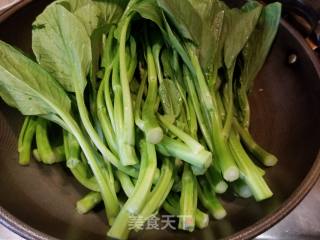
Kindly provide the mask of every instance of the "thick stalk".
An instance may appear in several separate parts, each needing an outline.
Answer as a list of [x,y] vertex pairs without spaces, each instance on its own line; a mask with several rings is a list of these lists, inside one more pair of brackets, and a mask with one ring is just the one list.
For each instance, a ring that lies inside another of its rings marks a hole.
[[186,230],[191,232],[194,230],[195,224],[195,216],[196,206],[197,204],[193,201],[198,199],[197,198],[197,192],[194,190],[197,188],[195,180],[195,178],[192,173],[188,164],[185,164],[182,176],[182,187],[180,199],[179,224],[179,229]]
[[207,209],[215,219],[219,220],[225,217],[226,216],[226,212],[225,210],[217,198],[214,192],[211,190],[209,185],[205,178],[201,177],[199,178],[198,187],[199,199],[203,206]]
[[[201,101],[203,109],[209,117],[208,120],[211,122],[213,119],[214,115],[217,115],[217,109],[215,99],[211,94],[205,78],[202,71],[199,61],[194,48],[190,43],[188,46],[188,52],[195,71],[195,75],[194,78],[196,78],[197,83],[199,87],[198,91],[198,95]],[[217,120],[221,120],[220,119],[215,116]],[[221,124],[221,121],[218,123]]]
[[233,74],[235,63],[234,64],[231,68],[231,70],[228,69],[227,79],[228,78],[226,86],[225,84],[224,94],[224,98],[226,115],[223,129],[223,133],[225,138],[228,139],[229,135],[232,125],[232,121],[234,117],[234,109],[233,90]]
[[83,214],[87,213],[91,210],[99,203],[102,201],[101,194],[98,192],[94,192],[92,191],[87,194],[81,199],[76,203],[76,208],[79,214]]
[[233,125],[238,133],[239,133],[243,142],[252,155],[264,165],[268,167],[269,167],[273,166],[277,164],[278,160],[275,156],[265,150],[259,145],[255,142],[248,130],[242,127],[237,121],[238,120],[233,120]]
[[97,100],[97,114],[103,133],[109,147],[114,154],[118,155],[118,151],[116,143],[115,134],[109,117],[107,113],[107,111],[104,100],[103,91],[104,91],[105,79],[103,79],[103,80],[100,84],[98,91]]
[[212,137],[210,132],[209,131],[209,123],[206,122],[202,114],[201,109],[200,103],[198,99],[194,84],[192,80],[191,74],[189,70],[188,70],[186,66],[183,67],[183,72],[184,78],[186,82],[189,95],[189,99],[190,98],[197,117],[200,128],[205,140],[208,147],[209,147],[210,151],[213,151]]
[[30,158],[32,143],[35,134],[37,123],[36,119],[34,117],[28,116],[27,116],[24,121],[22,128],[19,135],[18,144],[19,160],[19,164],[24,165],[28,165],[30,162]]
[[253,195],[257,201],[261,201],[271,197],[273,194],[265,181],[261,175],[257,170],[256,166],[251,160],[245,151],[242,146],[239,138],[234,131],[232,131],[229,140],[231,148],[244,180],[249,187]]
[[221,174],[221,173],[220,169],[215,165],[217,164],[212,164],[209,168],[206,174],[206,177],[210,186],[215,192],[220,194],[224,193],[228,189],[228,185],[224,180]]
[[238,91],[238,101],[241,111],[241,118],[242,116],[241,122],[242,126],[246,129],[248,129],[250,124],[250,107],[247,93],[243,86]]
[[220,168],[224,177],[227,181],[234,181],[239,178],[239,170],[236,165],[234,161],[233,157],[225,141],[222,129],[222,122],[218,111],[218,107],[216,98],[215,94],[212,96],[209,90],[198,59],[193,47],[189,44],[188,50],[192,63],[195,69],[197,82],[199,87],[198,97],[200,97],[203,111],[208,114],[208,119],[210,122],[209,126],[212,133],[213,145],[215,155],[215,159],[219,161]]
[[[142,210],[138,215],[139,221],[134,224],[141,229],[141,227],[147,219],[149,217],[158,210],[164,201],[170,190],[173,184],[173,167],[169,160],[165,159],[162,165],[160,177],[156,185],[148,197],[148,201]],[[121,211],[116,220],[114,224],[108,232],[108,236],[113,238],[120,239],[127,239],[129,235],[130,230],[129,229],[129,219],[133,217],[138,217],[131,214],[127,211]],[[131,221],[135,219],[131,219]]]
[[127,33],[132,16],[133,15],[129,15],[125,17],[121,26],[120,38],[119,49],[119,62],[120,62],[119,66],[121,86],[122,90],[123,106],[124,126],[123,137],[126,144],[133,147],[135,143],[134,122],[133,114],[131,97],[129,84],[130,80],[128,77],[128,73],[127,70],[128,68],[126,56],[126,47]]
[[141,210],[144,205],[145,205],[148,194],[151,188],[157,165],[157,158],[156,154],[155,147],[154,145],[147,142],[146,143],[142,143],[142,148],[146,148],[147,155],[146,159],[142,158],[143,162],[141,162],[141,166],[140,170],[141,174],[140,173],[133,193],[125,205],[125,208],[132,214],[138,214]]
[[238,179],[238,180],[232,183],[232,188],[236,195],[237,196],[244,198],[248,198],[252,196],[252,195],[251,191],[249,187],[242,179]]
[[148,88],[147,95],[142,111],[142,119],[144,123],[144,131],[146,138],[149,143],[156,144],[160,142],[163,136],[163,132],[158,123],[155,113],[155,106],[157,101],[158,89],[158,85],[156,67],[151,48],[148,39],[147,34],[145,31],[146,53],[146,57],[148,69]]
[[144,127],[144,122],[142,121],[141,112],[141,107],[143,95],[145,89],[147,77],[147,73],[146,75],[141,69],[140,73],[141,77],[141,80],[138,92],[136,99],[135,107],[134,111],[135,117],[135,122],[139,129],[143,131]]
[[73,175],[80,184],[92,191],[96,191],[96,192],[100,191],[99,186],[95,178],[96,177],[87,177],[87,168],[82,162],[80,158],[80,153],[81,151],[80,146],[77,141],[72,134],[65,131],[63,133],[64,148],[65,150],[66,164],[67,166],[70,170]]
[[37,150],[40,160],[44,162],[46,164],[51,164],[63,161],[65,157],[60,154],[56,154],[51,145],[50,142],[48,135],[48,121],[42,118],[38,118],[37,121],[36,134],[36,138]]
[[[207,227],[209,223],[209,218],[208,214],[205,213],[198,209],[196,209],[195,216],[195,223],[197,228],[202,229],[203,229]],[[177,200],[176,204],[169,203],[168,201],[165,201],[163,205],[163,208],[170,214],[175,216],[179,216],[179,203]],[[169,196],[168,197],[169,199]]]
[[113,50],[114,31],[115,27],[114,26],[110,28],[110,31],[107,37],[106,42],[104,48],[104,53],[102,61],[102,65],[104,66],[105,70],[104,76],[102,82],[104,82],[104,92],[103,90],[104,95],[105,103],[110,121],[113,128],[113,130],[115,130],[115,126],[113,113],[114,111],[110,93],[111,89],[110,88],[110,77],[111,75],[114,62],[117,61],[117,57],[115,57],[112,50]]
[[166,116],[164,116],[158,115],[159,120],[160,120],[164,127],[168,129],[182,141],[196,154],[204,150],[204,148],[201,144],[188,134],[186,133],[182,130],[174,125],[168,120]]
[[212,156],[211,152],[204,150],[195,154],[194,153],[187,145],[179,141],[166,136],[164,136],[162,140],[158,145],[157,143],[157,150],[159,151],[166,156],[172,156],[187,162],[192,165],[201,169],[206,169],[211,165],[212,161]]
[[76,99],[80,115],[81,120],[92,141],[101,153],[104,159],[112,164],[120,170],[125,172],[131,176],[137,176],[137,171],[133,168],[126,167],[122,165],[119,161],[111,152],[105,145],[98,134],[97,133],[92,125],[85,105],[84,98],[83,94],[77,93],[76,91]]
[[116,136],[119,152],[120,160],[123,165],[127,166],[136,164],[138,161],[133,146],[128,143],[125,134],[126,129],[125,124],[125,118],[124,120],[125,115],[124,108],[123,89],[121,86],[121,82],[119,78],[119,71],[120,67],[119,65],[119,61],[115,60],[112,78],[112,87],[114,94],[114,106],[115,130]]
[[161,170],[161,174],[157,183],[150,194],[149,199],[145,206],[141,212],[140,215],[145,219],[155,213],[161,206],[165,200],[169,193],[172,187],[173,183],[173,166],[170,160],[165,158],[162,164]]
[[[88,142],[77,123],[73,119],[70,115],[58,109],[56,110],[60,116],[64,121],[80,145],[82,150],[86,157],[91,168],[98,183],[99,187],[105,206],[107,217],[110,225],[113,221],[117,215],[119,211],[119,203],[115,193],[111,191],[110,182],[109,184],[107,177],[106,179],[105,174],[101,169],[101,165],[98,161],[97,154],[92,147]],[[83,107],[84,107],[81,103],[83,100],[79,94],[76,94],[77,102],[80,102],[80,107],[78,104],[80,116],[82,112],[82,118],[88,126],[88,117]]]
[[129,176],[120,171],[116,171],[116,175],[118,179],[120,182],[122,188],[124,192],[128,198],[131,197],[134,191],[134,185],[131,180]]
[[130,37],[130,62],[129,67],[127,71],[128,73],[128,78],[130,82],[133,80],[134,74],[137,67],[138,60],[137,57],[137,52],[136,43],[133,37]]

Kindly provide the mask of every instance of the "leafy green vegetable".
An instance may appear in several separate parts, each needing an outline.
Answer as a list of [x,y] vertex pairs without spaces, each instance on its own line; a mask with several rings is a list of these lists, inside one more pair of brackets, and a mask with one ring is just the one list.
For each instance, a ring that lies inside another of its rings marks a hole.
[[248,127],[250,115],[247,97],[246,98],[247,92],[252,88],[252,83],[254,79],[263,65],[265,61],[273,41],[277,32],[278,26],[280,21],[281,11],[281,4],[277,3],[274,3],[267,6],[263,9],[260,17],[256,27],[245,46],[242,52],[244,62],[241,76],[240,81],[241,86],[238,93],[239,97],[239,103],[242,110],[244,116],[242,121],[245,127]]
[[[31,60],[18,50],[0,40],[0,96],[8,104],[27,116],[20,132],[18,144],[19,162],[24,165],[29,164],[31,150],[37,161],[49,164],[63,161],[78,182],[90,191],[76,203],[79,214],[87,213],[103,200],[110,229],[107,236],[119,239],[128,239],[130,229],[129,224],[133,216],[139,217],[136,227],[140,230],[145,221],[156,214],[162,208],[179,218],[179,229],[190,231],[208,226],[209,220],[207,212],[218,220],[227,214],[218,196],[229,188],[237,196],[248,198],[252,195],[259,202],[273,195],[264,178],[267,173],[252,161],[252,156],[266,166],[272,166],[277,163],[277,158],[257,144],[248,131],[250,113],[248,95],[255,77],[263,65],[276,34],[282,5],[275,3],[265,6],[255,1],[249,1],[240,9],[230,9],[224,2],[217,0],[193,0],[187,1],[163,0],[58,0],[49,5],[36,19],[33,25],[32,47],[38,63]],[[201,203],[206,212],[197,209]]]
[[[44,70],[38,65],[4,42],[0,41],[0,52],[1,56],[0,63],[0,88],[7,91],[15,102],[15,107],[19,109],[20,112],[26,115],[55,114],[60,116],[78,140],[84,151],[97,178],[102,195],[105,202],[109,202],[107,212],[111,222],[113,216],[117,214],[118,210],[118,202],[112,199],[114,197],[110,191],[108,184],[105,180],[96,159],[96,155],[90,145],[84,137],[79,127],[70,115],[71,107],[70,99],[59,84]],[[28,71],[21,72],[20,69],[28,69]]]
[[201,19],[197,12],[192,6],[189,1],[169,0],[157,0],[158,5],[165,11],[173,22],[175,26],[179,31],[182,36],[188,39],[194,41],[198,45],[201,41],[201,37],[202,25],[198,23],[201,23]]
[[107,24],[113,24],[118,22],[122,15],[125,7],[125,1],[94,1],[92,0],[87,3],[83,5],[74,11],[74,15],[80,20],[85,27],[89,36],[91,36],[94,31],[98,29]]
[[[63,109],[66,113],[71,110],[71,103],[69,98],[60,85],[44,70],[38,65],[31,60],[24,56],[18,51],[4,42],[0,41],[0,85],[1,93],[4,92],[10,96],[9,100],[9,104],[14,104],[14,107],[18,108],[22,114],[27,115],[57,114],[59,109]],[[29,69],[27,71],[21,69]]]
[[84,27],[77,18],[63,7],[57,4],[53,4],[46,9],[41,15],[39,15],[33,25],[34,27],[32,37],[32,47],[38,61],[54,78],[58,80],[67,91],[74,92],[78,91],[83,92],[87,84],[86,80],[86,76],[90,66],[91,60],[91,46],[90,39]]
[[228,36],[225,38],[224,53],[224,62],[228,70],[233,66],[236,59],[240,52],[243,48],[249,38],[255,27],[259,18],[263,6],[258,5],[252,9],[245,11],[238,9],[232,9],[226,12],[226,17],[224,27],[225,28],[224,33]]
[[[223,63],[222,54],[222,50],[225,38],[222,34],[223,24],[224,26],[225,15],[228,8],[223,2],[216,0],[205,0],[201,1],[195,0],[189,0],[201,17],[202,21],[202,29],[200,47],[199,46],[200,51],[199,55],[201,64],[205,72],[209,74],[213,74],[221,67]],[[212,81],[215,79],[209,79]],[[209,83],[213,85],[213,82]]]

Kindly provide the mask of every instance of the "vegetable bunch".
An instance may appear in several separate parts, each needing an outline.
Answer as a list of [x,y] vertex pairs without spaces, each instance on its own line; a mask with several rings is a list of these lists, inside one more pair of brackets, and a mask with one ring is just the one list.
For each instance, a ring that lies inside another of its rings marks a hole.
[[239,197],[254,197],[258,202],[271,197],[272,193],[263,177],[265,172],[260,166],[274,166],[278,159],[254,142],[249,132],[250,111],[248,97],[254,79],[264,63],[277,31],[282,7],[278,2],[264,6],[256,1],[249,1],[240,9],[230,8],[219,0],[107,0],[103,1],[85,0],[58,0],[49,5],[37,18],[33,24],[32,37],[32,46],[36,61],[30,59],[14,48],[0,41],[0,95],[5,102],[26,116],[19,138],[18,148],[20,165],[29,164],[31,150],[36,160],[48,164],[64,162],[74,177],[90,192],[77,202],[77,210],[81,213],[86,213],[103,200],[110,229],[107,235],[119,239],[126,239],[129,234],[128,222],[131,215],[146,219],[163,208],[172,215],[189,217],[179,217],[179,229],[193,231],[195,227],[203,228],[208,225],[208,213],[218,220],[227,214],[217,195],[226,192],[228,187]]

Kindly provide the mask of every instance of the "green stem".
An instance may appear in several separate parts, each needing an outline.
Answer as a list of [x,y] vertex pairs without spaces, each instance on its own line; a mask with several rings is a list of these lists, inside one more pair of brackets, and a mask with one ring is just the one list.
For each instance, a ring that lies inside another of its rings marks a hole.
[[116,175],[118,179],[120,182],[122,188],[124,192],[128,198],[131,197],[134,191],[134,186],[129,176],[120,171],[116,171]]
[[54,151],[50,143],[50,141],[48,135],[48,121],[42,118],[38,118],[37,120],[36,135],[36,139],[37,151],[42,162],[46,164],[51,164],[63,161],[64,160],[64,156],[60,154],[55,154],[59,152],[54,152]]
[[99,203],[102,201],[101,194],[98,192],[94,192],[92,191],[87,194],[81,199],[76,203],[76,208],[79,214],[83,214],[87,213],[91,210]]
[[278,161],[278,159],[273,155],[265,150],[259,145],[255,142],[248,130],[244,128],[234,119],[233,124],[237,131],[240,135],[242,140],[252,155],[263,164],[268,167],[275,166]]
[[208,168],[211,164],[212,160],[212,156],[211,152],[204,150],[196,154],[186,145],[184,143],[180,142],[179,141],[166,136],[164,136],[162,140],[158,145],[157,143],[157,150],[161,152],[163,154],[167,156],[170,156],[178,158],[189,163],[190,164],[199,168]]
[[221,118],[222,121],[226,121],[226,113],[223,102],[222,103],[222,99],[219,93],[217,93],[218,97],[217,95],[217,102],[218,110],[220,114]]
[[224,193],[228,189],[228,185],[227,184],[223,179],[220,169],[217,168],[219,167],[215,165],[217,164],[212,164],[209,168],[207,174],[206,172],[206,177],[208,181],[209,184],[216,193],[220,193],[220,194]]
[[137,67],[137,62],[138,62],[137,58],[137,54],[136,43],[133,37],[130,37],[130,62],[129,67],[127,73],[128,71],[128,78],[130,82],[131,82],[134,76],[135,71]]
[[250,123],[250,107],[247,92],[246,87],[241,87],[238,91],[238,102],[241,110],[241,114],[242,120],[241,122],[243,127],[247,129],[249,127]]
[[[107,217],[110,224],[112,224],[113,220],[117,215],[119,211],[119,203],[115,193],[111,191],[111,189],[108,180],[105,175],[101,168],[98,158],[97,159],[98,154],[96,153],[83,134],[80,128],[70,115],[58,109],[56,110],[60,116],[64,121],[80,145],[82,150],[83,151],[94,174],[98,183],[99,187],[105,206]],[[88,122],[87,116],[83,110],[83,105],[80,104],[79,110],[82,114],[83,122]],[[83,99],[79,99],[80,95],[76,94],[77,102],[81,102]]]
[[179,128],[175,126],[169,121],[168,121],[167,117],[159,115],[158,116],[159,120],[160,120],[164,127],[168,129],[182,141],[196,154],[204,150],[204,147],[197,141],[192,137]]
[[233,91],[233,75],[235,63],[230,71],[228,68],[228,73],[231,72],[233,72],[231,74],[227,74],[227,79],[228,77],[227,83],[225,86],[224,93],[224,97],[226,113],[226,116],[223,129],[223,133],[225,138],[228,139],[230,131],[232,126],[232,122],[234,115],[234,110]]
[[215,155],[215,159],[217,159],[225,180],[232,182],[239,178],[239,170],[236,165],[234,161],[233,157],[226,143],[223,133],[222,126],[222,122],[218,110],[218,106],[215,94],[212,96],[208,88],[207,83],[202,71],[198,58],[192,45],[188,45],[188,50],[190,58],[195,69],[197,82],[199,87],[198,90],[198,96],[200,97],[203,111],[207,114],[207,121],[209,121],[209,127],[212,133],[213,145]]
[[135,169],[123,166],[119,161],[105,145],[96,131],[92,125],[89,116],[88,111],[85,104],[84,99],[85,99],[83,94],[78,91],[76,91],[76,100],[81,120],[84,126],[92,141],[98,149],[106,162],[109,162],[119,169],[125,172],[131,176],[137,176],[136,170]]
[[124,134],[126,130],[125,129],[124,108],[123,101],[124,103],[123,94],[123,90],[121,86],[121,82],[119,78],[119,74],[118,74],[120,66],[119,67],[120,62],[116,60],[114,66],[112,78],[112,86],[114,94],[114,106],[115,128],[115,132],[117,136],[117,140],[119,152],[120,160],[123,166],[133,165],[138,162],[133,146],[128,143]]
[[64,130],[63,136],[65,152],[66,162],[67,166],[70,170],[73,175],[80,184],[92,191],[100,191],[99,186],[95,178],[96,177],[87,177],[87,169],[85,165],[81,162],[80,157],[80,153],[81,151],[80,146],[75,138],[69,133],[65,131]]
[[22,128],[19,135],[18,144],[19,160],[19,164],[24,165],[28,165],[30,162],[30,158],[32,143],[35,134],[37,123],[35,117],[27,116],[24,121]]
[[159,179],[157,183],[150,194],[149,199],[142,211],[141,210],[140,216],[144,217],[143,219],[150,216],[158,210],[161,206],[165,200],[171,189],[173,184],[173,166],[170,160],[166,158],[163,161],[161,169],[161,173]]
[[189,164],[185,164],[182,176],[182,187],[180,199],[180,206],[179,229],[186,230],[190,232],[194,231],[195,225],[195,214],[197,203],[198,202],[193,200],[197,200],[197,195],[195,178],[192,173],[188,165]]
[[[170,214],[175,216],[179,216],[180,214],[179,210],[180,208],[179,204],[180,205],[178,200],[171,198],[173,197],[169,195],[163,205],[163,208]],[[209,215],[203,212],[197,208],[195,212],[195,221],[196,227],[198,227],[200,229],[206,228],[208,226],[209,222]]]
[[144,127],[144,123],[141,118],[141,109],[142,99],[146,84],[147,77],[147,73],[146,75],[141,69],[140,73],[141,77],[141,80],[138,92],[136,99],[135,107],[134,111],[135,115],[135,122],[138,127],[143,131]]
[[135,186],[134,192],[125,205],[125,208],[132,214],[138,214],[141,210],[144,205],[145,205],[149,191],[150,191],[157,166],[157,158],[155,149],[154,145],[147,142],[146,143],[142,142],[142,148],[146,148],[147,156],[146,158],[142,158],[139,177],[137,182]]
[[213,147],[211,134],[208,130],[208,123],[206,123],[204,119],[201,111],[201,107],[198,99],[194,84],[192,80],[190,71],[188,70],[186,66],[184,66],[183,69],[183,74],[187,85],[189,96],[191,99],[192,104],[196,114],[201,131],[203,135],[207,145],[209,147],[210,151],[213,151]]
[[149,143],[156,144],[160,142],[163,136],[163,132],[158,123],[155,113],[155,106],[157,101],[158,89],[158,85],[156,67],[151,48],[148,39],[147,34],[145,31],[146,50],[146,54],[148,70],[148,88],[147,95],[142,111],[142,119],[144,123],[144,130],[146,138]]
[[256,166],[251,160],[245,151],[242,146],[239,138],[234,131],[232,131],[229,139],[231,148],[244,180],[249,187],[253,195],[257,201],[261,201],[271,197],[273,194],[265,181],[261,175],[257,170]]
[[118,239],[127,239],[129,235],[129,219],[132,217],[138,217],[143,220],[136,223],[135,222],[135,226],[140,224],[139,229],[140,229],[146,219],[159,209],[166,197],[169,193],[173,184],[173,166],[168,159],[165,159],[162,165],[160,178],[148,198],[148,202],[145,205],[141,212],[136,216],[132,215],[127,211],[121,211],[117,217],[115,222],[112,226],[107,235],[110,237]]
[[119,49],[119,62],[120,76],[122,92],[123,104],[124,127],[123,136],[125,143],[131,145],[129,146],[134,146],[135,142],[134,122],[131,97],[129,84],[130,80],[128,77],[127,67],[126,50],[126,45],[127,33],[132,16],[133,15],[129,15],[125,17],[122,25],[121,26],[120,38]]
[[201,177],[199,178],[198,187],[199,199],[203,206],[207,209],[215,219],[219,220],[225,217],[226,216],[226,212],[225,210],[217,198],[215,194],[211,189],[208,183],[205,178]]
[[[196,77],[199,88],[198,91],[198,96],[200,97],[203,109],[209,117],[208,120],[211,122],[214,115],[218,115],[217,114],[217,110],[216,105],[214,101],[214,98],[212,97],[205,78],[202,71],[198,58],[196,54],[195,47],[193,47],[190,43],[188,46],[188,52],[192,63],[195,70]],[[217,116],[214,116],[218,119],[220,119],[216,117]]]
[[232,183],[232,188],[236,195],[243,198],[248,198],[252,196],[252,195],[251,191],[249,187],[242,179],[238,179],[238,180]]
[[[188,98],[186,108],[188,108],[186,112],[187,116],[188,116],[188,120],[189,130],[191,137],[196,140],[198,139],[197,133],[198,131],[198,126],[196,113],[191,100],[192,99]],[[200,144],[202,145],[201,142]]]
[[163,76],[161,68],[160,59],[160,54],[162,46],[162,44],[158,41],[157,41],[153,43],[152,48],[152,52],[153,56],[158,79],[160,84],[163,82]]
[[110,93],[110,77],[111,75],[114,62],[117,61],[117,57],[113,56],[112,49],[113,51],[113,42],[114,36],[113,38],[115,28],[114,26],[110,28],[110,31],[107,37],[106,42],[104,48],[104,55],[102,61],[103,67],[104,65],[105,71],[104,76],[102,81],[104,82],[104,95],[105,103],[110,121],[113,128],[114,131],[115,129],[115,125],[113,113],[114,111]]
[[116,144],[114,129],[113,130],[112,125],[109,116],[107,115],[107,111],[105,105],[103,93],[104,90],[105,80],[104,78],[103,80],[100,84],[98,91],[97,100],[97,115],[105,138],[109,147],[114,154],[118,154],[118,150]]

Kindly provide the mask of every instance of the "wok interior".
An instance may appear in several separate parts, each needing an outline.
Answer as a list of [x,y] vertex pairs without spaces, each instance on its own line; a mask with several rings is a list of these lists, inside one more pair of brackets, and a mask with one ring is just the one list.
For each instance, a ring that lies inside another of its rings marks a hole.
[[[261,203],[257,203],[253,200],[236,199],[229,195],[222,196],[229,215],[222,221],[211,221],[208,228],[190,233],[168,230],[133,233],[133,239],[171,239],[211,239],[229,236],[252,224],[280,208],[284,201],[288,199],[306,176],[316,158],[320,143],[320,113],[319,109],[320,95],[320,83],[317,73],[308,56],[295,37],[282,25],[270,55],[263,69],[256,80],[250,99],[252,112],[251,121],[251,131],[256,140],[280,159],[279,164],[267,171],[266,179],[274,193],[274,197]],[[93,212],[83,216],[78,214],[75,209],[75,202],[87,191],[76,182],[63,165],[47,166],[32,161],[31,166],[23,167],[18,165],[17,138],[23,118],[17,111],[10,108],[0,101],[0,205],[10,213],[35,229],[61,239],[102,239],[106,231],[105,225],[106,221],[102,207],[98,208]],[[36,1],[13,15],[0,26],[0,39],[31,53],[31,24],[33,20],[50,1]],[[289,54],[294,54],[298,55],[298,61],[293,65],[286,64]]]

